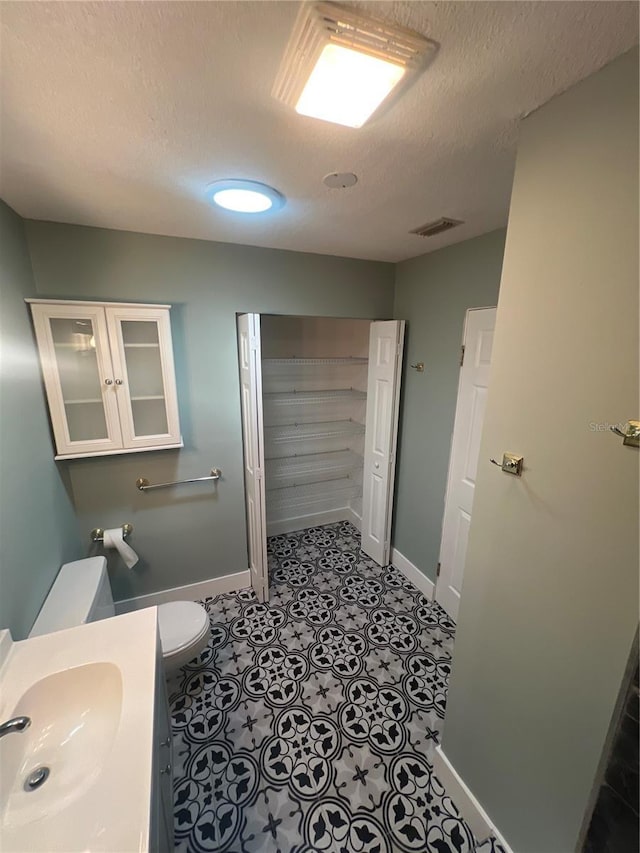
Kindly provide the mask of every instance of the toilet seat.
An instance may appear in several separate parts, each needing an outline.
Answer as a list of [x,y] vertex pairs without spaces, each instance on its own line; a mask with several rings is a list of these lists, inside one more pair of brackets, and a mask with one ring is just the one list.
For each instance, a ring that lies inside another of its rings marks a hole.
[[165,603],[158,606],[158,623],[164,662],[171,667],[180,666],[197,656],[207,645],[209,634],[209,619],[208,614],[204,607],[196,602],[190,601],[179,601]]

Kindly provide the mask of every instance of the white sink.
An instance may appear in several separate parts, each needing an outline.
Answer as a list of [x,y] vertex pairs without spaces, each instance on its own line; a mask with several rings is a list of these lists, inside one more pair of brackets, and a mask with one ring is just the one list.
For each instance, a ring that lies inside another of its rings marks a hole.
[[[117,666],[107,661],[82,665],[49,675],[38,681],[25,692],[11,713],[10,717],[29,716],[32,724],[24,731],[5,735],[0,741],[0,806],[3,825],[7,830],[36,820],[46,824],[53,820],[74,801],[83,797],[99,776],[112,747],[122,711],[122,676]],[[26,791],[24,785],[27,776],[39,767],[48,767],[49,775],[38,789]]]
[[[159,650],[156,607],[17,642],[6,641],[8,633],[0,631],[0,723],[21,715],[32,719],[29,728],[0,737],[0,850],[10,853],[70,853],[75,850],[96,853],[147,853],[156,847],[151,834],[154,797],[154,710]],[[28,776],[42,766],[50,771],[42,785],[30,791],[23,787]]]

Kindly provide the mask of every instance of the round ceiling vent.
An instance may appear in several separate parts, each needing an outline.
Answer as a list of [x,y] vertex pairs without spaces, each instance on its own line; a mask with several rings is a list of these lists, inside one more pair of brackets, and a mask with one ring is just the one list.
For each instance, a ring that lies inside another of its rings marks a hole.
[[332,189],[341,189],[351,187],[357,183],[358,179],[354,173],[345,172],[343,173],[328,173],[323,179],[323,183],[328,187]]

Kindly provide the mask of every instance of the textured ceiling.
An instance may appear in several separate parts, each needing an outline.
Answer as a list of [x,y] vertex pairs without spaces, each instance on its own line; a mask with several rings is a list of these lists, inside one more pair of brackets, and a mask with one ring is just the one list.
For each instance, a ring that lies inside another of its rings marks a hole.
[[[384,116],[357,131],[300,116],[270,97],[271,87],[298,10],[298,2],[2,2],[0,195],[24,217],[390,261],[400,260],[492,230],[506,223],[519,119],[637,43],[638,4],[622,2],[373,2],[348,4],[419,31],[441,44],[432,65]],[[287,196],[287,206],[276,215],[251,218],[217,211],[204,200],[205,185],[223,177],[248,177],[271,184]],[[466,221],[464,227],[428,240],[407,232],[442,214]],[[331,171],[355,171],[359,184],[346,190],[329,190],[321,181]]]

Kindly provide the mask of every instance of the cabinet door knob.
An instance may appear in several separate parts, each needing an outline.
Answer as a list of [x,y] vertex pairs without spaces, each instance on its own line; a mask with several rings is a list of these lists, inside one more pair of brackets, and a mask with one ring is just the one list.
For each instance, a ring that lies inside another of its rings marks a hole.
[[123,380],[121,379],[117,379],[116,378],[115,383],[117,386],[121,386],[123,384]]
[[109,386],[113,384],[113,380],[111,379],[105,379],[105,385]]

